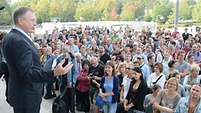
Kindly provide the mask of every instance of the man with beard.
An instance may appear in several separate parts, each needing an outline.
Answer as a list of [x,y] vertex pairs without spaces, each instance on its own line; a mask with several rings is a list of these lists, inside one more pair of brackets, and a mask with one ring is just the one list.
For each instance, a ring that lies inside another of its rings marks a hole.
[[102,46],[100,46],[99,49],[100,56],[100,60],[105,64],[108,60],[111,60],[110,56],[107,54],[106,55],[105,48]]

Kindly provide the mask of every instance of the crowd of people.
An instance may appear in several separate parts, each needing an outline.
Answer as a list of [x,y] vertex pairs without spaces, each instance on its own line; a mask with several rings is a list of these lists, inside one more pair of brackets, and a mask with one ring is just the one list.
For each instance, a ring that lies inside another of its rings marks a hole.
[[[67,76],[63,76],[60,78],[56,78],[56,89],[62,89],[62,84],[73,85],[76,91],[76,105],[84,102],[88,104],[83,111],[87,113],[90,112],[90,105],[94,113],[100,113],[100,107],[95,104],[97,96],[101,97],[105,103],[102,107],[104,113],[114,113],[115,111],[118,113],[130,113],[142,111],[143,112],[151,113],[158,111],[165,113],[178,113],[184,110],[179,104],[182,104],[183,98],[191,99],[193,95],[200,99],[201,93],[201,89],[199,85],[201,82],[199,74],[200,73],[201,51],[201,36],[200,31],[194,36],[188,32],[187,27],[183,33],[179,33],[176,27],[173,33],[164,29],[158,28],[154,35],[149,29],[138,32],[128,26],[124,30],[121,26],[117,31],[111,26],[112,28],[88,26],[76,26],[78,27],[68,29],[64,28],[60,30],[56,28],[49,34],[47,30],[43,37],[37,36],[34,37],[35,44],[40,53],[41,62],[45,68],[47,65],[53,68],[57,63],[59,59],[65,58],[71,61],[70,53],[75,57],[74,68],[72,68],[72,73],[68,72]],[[197,101],[196,106],[193,106],[186,109],[190,113],[201,110],[201,101]],[[48,99],[55,96],[54,87],[52,87],[52,95],[50,91]],[[70,93],[66,97],[67,104],[70,103]],[[67,77],[67,82],[62,80]],[[46,89],[51,89],[49,84]],[[50,56],[56,56],[52,60]],[[73,73],[74,79],[70,78]],[[47,62],[51,59],[51,63]],[[195,92],[195,88],[199,87]],[[71,105],[69,104],[69,108],[71,109]],[[71,92],[70,90],[66,92]]]
[[[67,86],[66,94],[63,97],[67,107],[66,108],[67,112],[74,111],[74,103],[77,107],[85,102],[86,106],[82,111],[89,113],[91,108],[94,113],[99,113],[101,109],[105,113],[141,113],[139,112],[154,113],[158,112],[165,113],[197,113],[201,112],[201,78],[200,74],[201,52],[201,34],[199,30],[195,36],[187,32],[189,30],[186,28],[183,33],[179,33],[176,27],[173,33],[164,29],[158,28],[156,33],[152,33],[149,28],[137,32],[134,28],[127,26],[124,28],[120,27],[117,31],[111,26],[110,28],[86,25],[88,26],[78,26],[66,29],[64,26],[61,30],[55,27],[51,33],[45,32],[44,36],[29,34],[38,51],[42,67],[44,71],[52,71],[60,62],[65,61],[62,65],[64,67],[71,61],[73,65],[72,68],[66,73],[61,76],[53,77],[55,78],[54,83],[51,81],[45,83],[45,99],[50,99],[57,96],[54,90],[60,90],[61,93]],[[104,102],[104,105],[100,107],[96,103],[96,99],[99,95]],[[71,92],[75,90],[75,94],[76,100],[72,103],[74,96]]]

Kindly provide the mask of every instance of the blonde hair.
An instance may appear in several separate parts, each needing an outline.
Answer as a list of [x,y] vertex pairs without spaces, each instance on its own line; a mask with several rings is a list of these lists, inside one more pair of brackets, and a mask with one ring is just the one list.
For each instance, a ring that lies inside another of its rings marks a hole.
[[171,77],[173,78],[168,79],[166,83],[166,88],[168,88],[168,84],[171,82],[175,82],[176,84],[176,90],[175,90],[177,93],[178,89],[178,83],[179,85],[178,80],[176,77]]
[[121,64],[120,62],[117,68],[118,72],[120,72],[120,68],[122,67],[126,67],[126,63],[121,62]]
[[199,65],[195,64],[194,64],[190,66],[190,73],[191,73],[196,70],[197,71],[201,70],[200,69]]

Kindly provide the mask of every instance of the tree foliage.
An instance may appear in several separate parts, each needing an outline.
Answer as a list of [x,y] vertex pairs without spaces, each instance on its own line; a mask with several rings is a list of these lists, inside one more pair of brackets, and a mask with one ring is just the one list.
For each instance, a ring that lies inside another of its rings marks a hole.
[[194,7],[192,12],[192,16],[193,20],[195,20],[199,22],[201,22],[201,11],[200,13],[201,2],[198,2]]
[[182,0],[179,4],[179,20],[182,19],[187,20],[192,18],[191,13],[192,15],[192,7],[190,5],[190,1],[194,1],[192,0],[188,1],[190,0]]
[[[158,17],[158,22],[165,23],[166,21],[173,22],[174,18],[175,4],[169,0],[21,0],[18,2],[13,4],[9,4],[6,0],[1,0],[0,3],[7,7],[5,10],[1,11],[0,16],[0,24],[12,24],[12,14],[16,8],[22,6],[26,6],[30,7],[35,10],[38,23],[45,22],[50,22],[51,18],[55,18],[60,19],[60,21],[72,22],[73,21],[108,21],[127,20],[131,21],[136,19],[141,20],[143,19],[147,21],[156,21],[156,15],[161,15],[165,18],[162,21]],[[201,21],[200,10],[200,4],[201,0],[197,0],[197,2],[194,0],[180,0],[179,13],[179,19],[189,19],[193,18],[194,20]],[[145,16],[145,10],[152,10],[152,12]]]
[[[174,12],[172,10],[174,5],[172,5],[174,4],[169,2],[166,4],[156,5],[153,10],[153,12],[152,16],[153,20],[156,20],[154,21],[158,20],[159,23],[164,23],[168,20],[168,16],[172,14],[170,13]],[[159,14],[160,15],[164,17],[164,19],[160,19],[159,16],[160,18]]]

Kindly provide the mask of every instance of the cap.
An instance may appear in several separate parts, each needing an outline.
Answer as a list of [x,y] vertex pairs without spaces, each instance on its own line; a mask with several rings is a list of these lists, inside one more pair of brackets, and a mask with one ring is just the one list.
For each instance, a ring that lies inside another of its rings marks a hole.
[[137,56],[137,58],[144,59],[144,55],[142,54],[141,54]]
[[134,42],[133,45],[137,45],[138,47],[138,42]]

